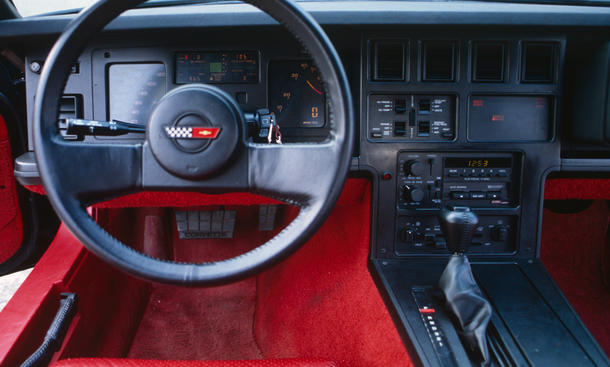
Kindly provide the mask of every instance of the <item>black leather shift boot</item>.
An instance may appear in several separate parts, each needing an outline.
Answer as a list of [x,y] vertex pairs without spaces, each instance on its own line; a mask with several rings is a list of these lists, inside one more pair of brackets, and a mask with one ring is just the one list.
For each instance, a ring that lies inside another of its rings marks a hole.
[[459,322],[461,329],[458,331],[464,342],[476,357],[485,362],[489,360],[489,355],[486,337],[486,329],[492,313],[492,309],[490,304],[485,298],[473,277],[469,261],[465,255],[461,254],[455,254],[450,257],[447,265],[441,276],[438,285],[444,295],[447,308],[449,309]]

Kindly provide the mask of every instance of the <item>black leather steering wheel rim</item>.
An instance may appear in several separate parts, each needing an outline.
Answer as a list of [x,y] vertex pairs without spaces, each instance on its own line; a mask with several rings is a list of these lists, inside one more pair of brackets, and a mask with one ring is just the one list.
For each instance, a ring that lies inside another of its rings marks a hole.
[[[200,264],[182,263],[152,258],[123,244],[105,231],[88,215],[86,206],[95,201],[83,193],[102,192],[115,196],[146,189],[147,144],[106,146],[102,144],[87,146],[87,154],[102,159],[96,166],[88,165],[78,154],[80,145],[62,140],[57,127],[58,105],[72,63],[80,54],[89,38],[124,11],[144,2],[144,0],[105,0],[94,4],[80,13],[68,26],[50,52],[41,73],[35,106],[35,120],[33,134],[36,159],[45,190],[52,205],[63,222],[86,247],[105,261],[131,274],[148,280],[185,285],[216,285],[245,278],[274,264],[291,254],[310,238],[329,215],[340,194],[350,165],[355,131],[352,101],[347,78],[337,52],[324,32],[311,16],[289,0],[248,0],[247,2],[266,12],[287,28],[307,50],[320,70],[327,95],[330,112],[330,137],[327,142],[312,147],[305,144],[278,146],[245,143],[244,151],[248,156],[248,186],[251,192],[264,194],[297,205],[301,208],[298,217],[273,239],[249,252],[227,260]],[[111,183],[86,182],[87,177],[98,177],[101,167],[118,173]],[[294,186],[300,182],[311,185],[311,192]],[[299,178],[290,179],[291,173]]]

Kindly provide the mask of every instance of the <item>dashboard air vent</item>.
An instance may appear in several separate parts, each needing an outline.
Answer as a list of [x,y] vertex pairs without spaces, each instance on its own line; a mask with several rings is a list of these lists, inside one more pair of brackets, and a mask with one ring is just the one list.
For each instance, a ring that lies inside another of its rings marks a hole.
[[503,43],[479,42],[473,43],[472,68],[472,78],[474,82],[504,82],[505,48]]
[[554,81],[556,58],[556,43],[523,43],[522,52],[522,72],[521,76],[522,82],[531,83],[551,83]]
[[404,42],[390,41],[376,41],[372,43],[371,62],[371,76],[374,81],[405,81],[406,48]]
[[423,52],[422,63],[423,67],[422,74],[422,78],[424,81],[447,82],[455,81],[455,64],[456,44],[452,41],[425,41],[422,48]]
[[[63,95],[60,100],[59,111],[59,119],[76,118],[83,118],[83,114],[82,95]],[[60,123],[59,126],[60,132],[64,139],[71,140],[76,140],[78,136],[68,135],[65,132],[66,128],[65,124]]]

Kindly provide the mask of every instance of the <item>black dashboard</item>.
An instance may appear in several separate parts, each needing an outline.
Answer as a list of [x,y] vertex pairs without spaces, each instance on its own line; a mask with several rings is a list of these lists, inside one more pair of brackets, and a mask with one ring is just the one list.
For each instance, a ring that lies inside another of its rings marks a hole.
[[[593,52],[607,44],[602,27],[610,16],[608,9],[565,6],[469,3],[461,7],[455,4],[388,2],[303,3],[320,20],[340,53],[349,78],[357,109],[359,132],[351,170],[372,176],[375,189],[372,241],[374,257],[393,258],[443,254],[444,243],[434,212],[444,205],[468,205],[481,214],[482,221],[473,251],[475,255],[526,258],[536,257],[544,179],[550,172],[562,170],[562,146],[579,146],[576,138],[561,135],[573,128],[565,91],[580,70],[568,60],[582,54],[582,46]],[[266,109],[275,114],[286,142],[324,139],[328,133],[325,92],[316,67],[296,41],[264,15],[243,4],[191,6],[201,11],[198,15],[186,13],[185,7],[133,10],[116,20],[84,51],[73,67],[60,108],[60,116],[106,121],[114,119],[144,125],[154,105],[166,92],[186,83],[212,83],[234,97],[246,114]],[[29,126],[39,68],[56,32],[69,16],[43,18],[34,24],[48,33],[35,40],[28,37],[26,18],[11,29],[12,39],[26,39],[25,59]],[[93,144],[99,141],[120,143],[144,139],[141,133],[118,136],[87,136],[82,139]],[[586,149],[595,151],[588,162],[605,170],[604,145],[586,144]],[[576,98],[570,88],[567,98]],[[588,45],[581,40],[586,32]]]

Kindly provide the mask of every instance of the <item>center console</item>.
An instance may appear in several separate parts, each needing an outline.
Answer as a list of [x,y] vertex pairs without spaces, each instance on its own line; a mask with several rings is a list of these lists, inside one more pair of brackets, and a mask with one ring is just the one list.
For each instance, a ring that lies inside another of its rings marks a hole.
[[555,286],[538,257],[544,181],[547,174],[560,166],[559,128],[565,41],[562,35],[534,38],[525,34],[488,34],[472,31],[458,35],[406,32],[404,38],[397,34],[364,33],[362,41],[362,56],[359,156],[356,160],[359,171],[368,171],[374,179],[371,260],[372,273],[412,356],[417,356],[416,364],[427,366],[480,366],[458,335],[460,331],[439,295],[438,283],[450,252],[439,222],[439,212],[446,207],[468,207],[478,218],[468,253],[474,278],[493,309],[486,337],[492,366],[521,365],[607,365],[607,359]]

